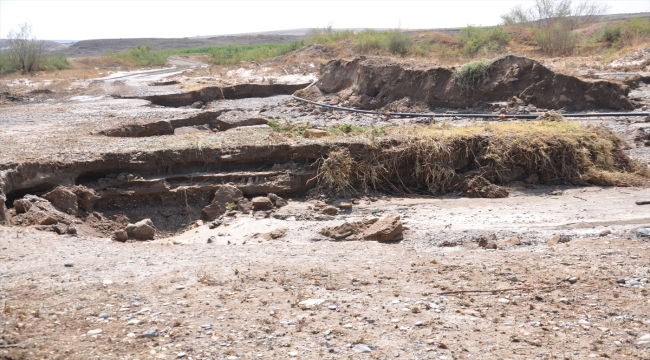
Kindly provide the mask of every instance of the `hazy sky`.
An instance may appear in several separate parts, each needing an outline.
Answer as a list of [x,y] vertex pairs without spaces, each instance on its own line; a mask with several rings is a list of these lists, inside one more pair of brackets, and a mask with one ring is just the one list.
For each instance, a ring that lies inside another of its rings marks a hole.
[[[419,1],[233,1],[129,1],[123,0],[101,1],[94,0],[62,1],[0,0],[0,37],[5,38],[8,32],[22,23],[31,24],[34,35],[39,39],[62,40],[74,40],[108,38],[158,37],[190,37],[200,35],[217,35],[301,28],[324,27],[331,23],[336,28],[388,28],[417,29],[464,26],[468,24],[477,25],[493,25],[499,23],[501,15],[518,3],[528,7],[533,1],[508,0],[488,1],[455,0]],[[650,12],[650,0],[617,0],[613,1],[597,1],[609,5],[611,13],[625,13]]]

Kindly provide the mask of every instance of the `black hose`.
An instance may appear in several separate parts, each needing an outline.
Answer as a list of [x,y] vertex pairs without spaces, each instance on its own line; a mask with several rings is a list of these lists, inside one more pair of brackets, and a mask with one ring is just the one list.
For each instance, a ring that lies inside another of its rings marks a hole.
[[[309,100],[292,95],[293,98],[299,101],[314,105],[332,109],[366,114],[390,116],[411,117],[429,117],[433,118],[440,117],[478,118],[496,118],[505,119],[509,118],[520,119],[537,119],[544,114],[515,114],[511,115],[507,114],[459,114],[437,113],[415,113],[393,112],[381,112],[368,110],[364,110],[344,107],[331,105]],[[640,116],[649,116],[650,112],[630,112],[622,113],[587,113],[561,114],[561,116],[566,117],[586,118],[593,117],[607,117]],[[304,89],[308,89],[317,83],[318,79]]]

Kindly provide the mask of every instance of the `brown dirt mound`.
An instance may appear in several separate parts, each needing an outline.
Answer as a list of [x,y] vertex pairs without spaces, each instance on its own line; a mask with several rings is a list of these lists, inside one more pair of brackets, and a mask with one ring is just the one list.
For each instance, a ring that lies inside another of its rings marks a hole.
[[632,109],[633,105],[627,97],[630,90],[628,86],[618,83],[602,80],[583,80],[572,76],[556,73],[534,60],[510,55],[487,64],[480,76],[473,78],[472,87],[463,86],[455,70],[442,67],[434,67],[379,57],[361,57],[351,61],[341,60],[332,60],[322,68],[318,88],[307,92],[298,93],[312,99],[320,95],[317,90],[323,93],[337,93],[340,98],[347,101],[352,106],[364,109],[378,109],[405,98],[412,101],[425,103],[431,107],[448,107],[455,108],[476,107],[486,102],[506,101],[514,96],[532,105],[543,108],[577,111],[591,109]]

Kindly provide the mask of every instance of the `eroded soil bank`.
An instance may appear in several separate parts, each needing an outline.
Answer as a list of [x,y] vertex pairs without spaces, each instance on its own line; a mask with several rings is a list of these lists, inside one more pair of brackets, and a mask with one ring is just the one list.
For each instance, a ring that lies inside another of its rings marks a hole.
[[316,89],[297,93],[304,97],[316,100],[321,96],[317,90],[325,94],[337,93],[341,100],[353,107],[364,109],[377,109],[406,98],[415,103],[419,103],[431,108],[439,107],[460,108],[472,107],[477,108],[486,107],[486,103],[507,101],[515,97],[524,103],[543,108],[576,111],[591,109],[613,109],[618,110],[635,108],[627,97],[630,90],[628,86],[615,82],[604,80],[585,80],[554,72],[532,59],[509,55],[493,61],[471,73],[466,73],[443,67],[436,67],[378,57],[362,57],[350,61],[342,60],[332,60],[321,69],[321,76]]

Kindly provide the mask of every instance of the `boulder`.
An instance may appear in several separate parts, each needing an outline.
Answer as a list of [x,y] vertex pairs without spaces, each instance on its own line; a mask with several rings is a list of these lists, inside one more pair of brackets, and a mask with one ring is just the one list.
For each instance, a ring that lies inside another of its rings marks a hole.
[[235,186],[231,184],[227,184],[221,186],[215,193],[212,203],[204,208],[201,213],[201,219],[208,220],[227,211],[228,210],[229,203],[238,203],[243,197],[243,193]]
[[262,209],[267,209],[272,207],[273,205],[272,201],[267,197],[259,196],[261,197],[256,197],[252,199],[253,208],[257,210]]
[[363,233],[363,237],[365,240],[388,241],[393,241],[401,238],[402,230],[402,225],[400,215],[394,214],[381,219],[366,229]]
[[138,240],[150,240],[154,239],[156,231],[153,222],[149,219],[145,219],[134,224],[130,224],[124,229],[127,234],[130,238],[134,238]]
[[329,205],[324,208],[323,208],[322,212],[325,214],[330,215],[335,215],[338,213],[338,209],[336,207]]
[[269,193],[267,196],[272,202],[274,206],[279,208],[280,207],[286,206],[288,204],[286,200],[285,200],[279,196],[273,193]]
[[91,212],[94,210],[94,204],[102,198],[97,194],[95,190],[88,188],[84,186],[79,185],[72,188],[71,190],[77,197],[77,203],[79,208],[84,211]]
[[58,223],[58,220],[53,217],[49,215],[46,215],[38,220],[38,224],[41,225],[54,225]]
[[49,201],[57,208],[63,212],[72,215],[76,215],[78,212],[77,196],[71,191],[64,187],[60,186],[42,196],[43,198]]
[[248,214],[252,211],[253,207],[253,203],[249,200],[245,198],[243,198],[237,202],[237,209],[244,214]]
[[14,208],[16,212],[16,214],[20,214],[25,213],[32,207],[32,203],[30,201],[23,199],[18,199],[14,201]]
[[332,238],[336,240],[342,240],[362,233],[369,226],[377,222],[379,219],[374,218],[366,220],[354,222],[347,222],[335,227],[325,228],[320,229],[318,232],[323,235]]
[[288,231],[288,227],[284,226],[275,229],[270,232],[266,233],[263,233],[259,235],[262,239],[269,240],[277,239],[281,237]]
[[128,240],[128,233],[124,230],[117,230],[116,232],[115,230],[114,236],[115,240],[124,242],[124,241]]

